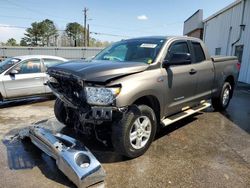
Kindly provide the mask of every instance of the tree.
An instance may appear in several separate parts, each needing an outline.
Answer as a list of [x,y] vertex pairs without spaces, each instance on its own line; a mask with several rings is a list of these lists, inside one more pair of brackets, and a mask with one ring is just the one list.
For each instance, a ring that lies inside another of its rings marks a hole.
[[9,46],[17,46],[18,45],[15,39],[13,38],[9,38],[11,39],[8,39],[6,44],[4,45]]
[[25,40],[27,44],[33,46],[38,46],[40,44],[41,40],[42,33],[41,24],[38,22],[33,22],[31,25],[31,27],[26,29],[26,33],[23,35],[27,36],[23,38],[24,42]]
[[106,47],[112,44],[112,42],[104,41],[97,40],[94,38],[90,38],[90,47]]
[[44,20],[40,23],[41,25],[42,32],[41,30],[42,38],[42,43],[44,46],[45,42],[48,47],[49,45],[50,37],[55,36],[53,37],[58,37],[57,29],[56,28],[53,21],[49,20],[50,19],[46,19]]
[[28,46],[27,42],[23,39],[21,39],[20,44],[20,46]]
[[66,27],[66,30],[65,30],[68,37],[70,37],[70,39],[73,39],[74,43],[75,48],[77,46],[77,42],[78,42],[78,46],[79,46],[80,40],[82,37],[83,39],[84,29],[79,23],[75,22],[71,23],[68,23]]
[[42,45],[43,47],[46,43],[47,47],[49,44],[50,37],[54,35],[55,36],[57,35],[57,31],[53,21],[49,20],[50,19],[46,19],[41,22],[33,22],[31,25],[31,27],[26,29],[25,37],[22,40],[26,42],[28,45],[35,46]]

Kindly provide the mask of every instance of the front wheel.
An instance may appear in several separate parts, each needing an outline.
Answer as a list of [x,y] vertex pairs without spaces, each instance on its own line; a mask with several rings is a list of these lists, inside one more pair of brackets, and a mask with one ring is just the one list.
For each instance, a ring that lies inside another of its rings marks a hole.
[[120,121],[114,122],[112,128],[112,142],[114,147],[117,152],[121,154],[130,158],[134,158],[139,156],[145,153],[149,147],[153,140],[156,132],[157,123],[155,114],[153,110],[149,106],[143,105],[139,105],[138,108],[140,112],[138,113],[133,109],[129,110]]
[[74,121],[75,114],[73,110],[73,109],[66,107],[65,106],[63,102],[63,101],[58,98],[56,98],[54,106],[54,113],[57,120],[62,123],[68,126],[69,125],[73,125],[73,124],[75,120]]
[[66,124],[67,114],[66,109],[63,102],[58,98],[56,98],[54,105],[54,112],[56,119],[60,122],[64,124]]
[[217,111],[221,111],[225,110],[228,106],[229,105],[232,94],[232,87],[230,83],[229,82],[225,82],[223,86],[220,94],[219,97],[212,98],[212,104],[213,108]]

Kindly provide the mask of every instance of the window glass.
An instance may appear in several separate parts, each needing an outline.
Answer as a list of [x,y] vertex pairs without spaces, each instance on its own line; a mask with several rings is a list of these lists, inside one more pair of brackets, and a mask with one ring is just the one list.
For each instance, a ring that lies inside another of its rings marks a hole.
[[166,57],[165,56],[165,60],[168,60],[171,56],[172,54],[177,53],[190,53],[189,50],[187,43],[188,42],[176,42],[178,43],[174,43],[170,48]]
[[200,44],[201,43],[196,42],[192,42],[193,47],[195,56],[195,62],[198,63],[196,62],[201,62],[205,60],[205,56],[202,48]]
[[15,70],[19,71],[18,72],[18,74],[36,73],[40,73],[41,71],[41,64],[39,59],[30,59],[32,60],[27,60],[23,62],[22,62],[14,68],[16,69]]
[[9,58],[1,62],[0,63],[0,75],[2,73],[13,66],[17,63],[20,62],[20,59],[14,58]]
[[221,48],[216,48],[215,51],[215,55],[221,55]]
[[125,60],[125,57],[128,49],[126,45],[124,44],[122,45],[120,45],[114,48],[110,53],[105,55],[103,58],[109,60],[118,60],[116,59],[123,61]]
[[189,51],[188,46],[186,42],[178,42],[180,43],[175,43],[172,47],[171,45],[170,52],[171,53],[189,53]]
[[235,47],[235,56],[237,56],[240,63],[241,63],[242,59],[243,52],[244,46],[245,45],[239,45]]
[[109,47],[105,49],[97,55],[95,56],[94,60],[107,60],[115,62],[143,62],[149,64],[153,63],[153,62],[157,56],[165,41],[165,39],[152,39],[144,38],[146,39],[141,38],[143,39],[136,39],[126,40],[115,43]]
[[64,62],[64,61],[56,59],[43,59],[44,64],[47,68],[53,66]]

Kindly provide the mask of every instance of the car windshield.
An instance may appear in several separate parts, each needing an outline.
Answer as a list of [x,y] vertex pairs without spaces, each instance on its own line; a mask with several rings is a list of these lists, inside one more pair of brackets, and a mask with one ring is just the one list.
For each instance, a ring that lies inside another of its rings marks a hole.
[[118,62],[143,62],[149,64],[153,63],[166,39],[133,39],[131,40],[126,40],[118,42],[105,49],[98,54],[94,59],[95,60],[106,60]]
[[11,67],[22,60],[19,59],[17,58],[9,58],[1,62],[0,63],[0,73],[4,73],[3,72]]

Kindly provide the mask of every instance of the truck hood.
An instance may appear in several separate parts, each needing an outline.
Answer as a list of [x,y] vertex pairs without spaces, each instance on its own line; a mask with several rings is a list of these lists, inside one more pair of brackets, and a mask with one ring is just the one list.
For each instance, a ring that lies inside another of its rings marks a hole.
[[124,62],[104,61],[95,60],[91,61],[72,61],[54,66],[48,68],[48,74],[51,75],[58,72],[60,73],[64,73],[68,75],[70,74],[79,78],[86,81],[99,82],[107,82],[118,77],[120,77],[139,72],[145,71],[149,66],[150,65],[140,62]]

